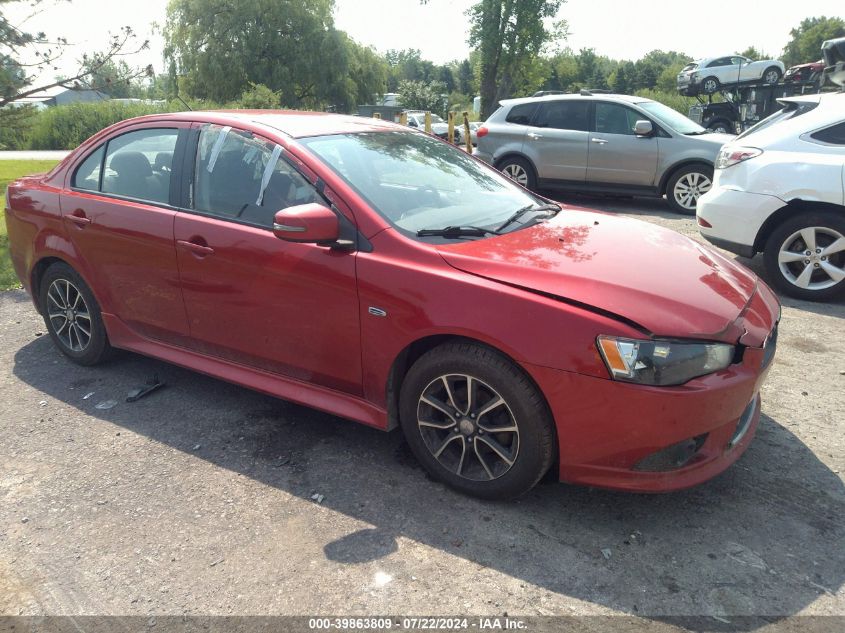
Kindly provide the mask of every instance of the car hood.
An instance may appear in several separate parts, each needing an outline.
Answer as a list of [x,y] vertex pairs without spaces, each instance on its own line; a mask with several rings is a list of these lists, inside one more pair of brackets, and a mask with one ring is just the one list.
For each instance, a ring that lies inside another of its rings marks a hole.
[[528,228],[482,240],[438,245],[438,251],[448,264],[464,272],[551,296],[632,322],[651,334],[670,337],[699,338],[736,342],[743,333],[739,318],[756,291],[757,279],[754,274],[702,244],[673,231],[640,221],[581,209],[565,208],[555,218]]

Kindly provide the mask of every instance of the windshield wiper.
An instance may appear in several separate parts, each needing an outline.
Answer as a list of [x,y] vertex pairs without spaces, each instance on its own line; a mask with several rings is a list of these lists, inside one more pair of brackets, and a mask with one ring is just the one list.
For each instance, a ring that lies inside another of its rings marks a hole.
[[497,233],[502,231],[505,228],[517,220],[525,214],[532,211],[553,211],[556,213],[560,211],[561,207],[555,204],[546,204],[535,206],[533,203],[519,209],[511,215],[508,219],[495,229]]
[[452,225],[441,228],[435,228],[421,229],[417,231],[416,235],[420,237],[431,236],[437,236],[449,238],[468,237],[482,237],[489,235],[498,234],[498,230],[488,229],[481,227],[469,225],[453,226]]

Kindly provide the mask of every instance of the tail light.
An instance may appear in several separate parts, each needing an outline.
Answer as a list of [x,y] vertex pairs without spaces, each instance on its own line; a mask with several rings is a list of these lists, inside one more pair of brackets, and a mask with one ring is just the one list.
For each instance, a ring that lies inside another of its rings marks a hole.
[[487,128],[483,126],[477,130],[476,134],[477,138],[480,138],[486,136],[489,132],[488,128]]
[[737,164],[761,155],[763,151],[757,148],[749,147],[734,147],[725,145],[720,151],[717,157],[715,164],[715,169],[724,169]]

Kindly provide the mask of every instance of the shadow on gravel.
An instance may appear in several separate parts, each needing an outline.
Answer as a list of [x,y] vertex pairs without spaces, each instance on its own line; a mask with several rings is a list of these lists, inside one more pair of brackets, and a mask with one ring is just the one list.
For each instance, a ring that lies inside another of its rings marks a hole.
[[[379,559],[397,550],[397,537],[405,537],[554,592],[653,620],[680,615],[713,615],[712,626],[729,619],[733,628],[753,630],[800,611],[822,596],[839,592],[845,579],[845,492],[841,478],[831,471],[785,426],[764,415],[757,437],[745,456],[722,476],[693,490],[646,497],[544,482],[525,497],[510,503],[483,502],[462,496],[425,477],[397,433],[386,434],[137,355],[123,354],[104,367],[80,368],[63,359],[45,335],[16,352],[13,371],[20,380],[92,416],[308,500],[315,494],[324,495],[322,506],[373,526],[324,545],[326,558],[350,565]],[[157,373],[169,386],[133,404],[123,402],[127,391]],[[107,411],[95,410],[95,403],[106,398],[118,399],[119,405]],[[94,390],[97,396],[83,402],[81,395]],[[731,621],[733,616],[756,616]]]

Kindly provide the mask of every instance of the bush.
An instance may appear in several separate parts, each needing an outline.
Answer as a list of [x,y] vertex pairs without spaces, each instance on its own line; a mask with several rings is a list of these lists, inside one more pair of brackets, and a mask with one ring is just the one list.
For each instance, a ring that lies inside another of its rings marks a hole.
[[38,113],[34,106],[26,105],[27,106],[12,107],[0,109],[0,150],[22,150],[28,148],[27,141],[32,127],[37,119]]
[[634,93],[638,96],[654,100],[664,104],[686,116],[688,115],[689,107],[699,102],[694,98],[681,95],[676,92],[666,92],[649,89],[641,89]]
[[242,93],[239,99],[230,105],[232,108],[241,109],[279,109],[281,101],[281,93],[278,91],[273,91],[265,85],[250,83],[250,87]]
[[92,103],[76,103],[49,108],[38,113],[30,130],[28,145],[30,149],[45,150],[73,149],[95,133],[119,121],[138,116],[162,112],[163,108],[158,106],[136,103],[125,103],[109,101]]

